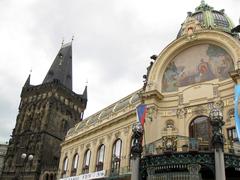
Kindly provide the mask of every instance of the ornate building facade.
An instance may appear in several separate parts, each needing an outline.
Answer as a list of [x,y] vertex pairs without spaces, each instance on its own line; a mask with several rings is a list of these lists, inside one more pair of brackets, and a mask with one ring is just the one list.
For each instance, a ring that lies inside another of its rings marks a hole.
[[83,114],[87,104],[87,90],[86,88],[83,94],[77,94],[72,91],[72,43],[62,45],[42,84],[38,85],[30,85],[30,76],[29,76],[23,87],[21,94],[21,101],[19,107],[19,112],[17,116],[15,128],[13,130],[9,144],[8,150],[6,155],[4,167],[1,179],[8,180],[16,179],[37,180],[46,178],[52,180],[56,179],[56,175],[60,156],[60,144],[63,140],[67,131],[77,123],[82,120]]
[[130,150],[132,146],[132,127],[136,122],[136,106],[142,103],[147,104],[147,117],[144,125],[143,146],[143,151],[140,163],[140,171],[142,179],[174,179],[178,178],[189,179],[194,176],[195,179],[214,179],[215,172],[213,135],[216,131],[212,127],[209,114],[213,108],[218,108],[223,115],[223,128],[221,132],[224,138],[223,145],[226,178],[234,180],[240,177],[240,149],[237,137],[234,116],[234,87],[239,78],[240,46],[238,32],[229,18],[223,10],[218,11],[202,1],[193,13],[189,12],[175,40],[168,45],[160,54],[151,57],[152,61],[147,69],[144,86],[135,92],[87,118],[76,125],[68,131],[65,141],[61,145],[61,154],[58,177],[67,180],[71,177],[78,179],[131,179],[131,155]]

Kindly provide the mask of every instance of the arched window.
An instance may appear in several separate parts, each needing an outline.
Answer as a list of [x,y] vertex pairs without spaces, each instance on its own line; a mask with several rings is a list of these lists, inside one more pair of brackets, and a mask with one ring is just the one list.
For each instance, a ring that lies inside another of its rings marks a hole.
[[98,149],[97,156],[96,171],[100,171],[103,170],[104,158],[105,150],[105,146],[102,144]]
[[49,174],[47,174],[49,173],[45,174],[45,180],[49,180]]
[[71,175],[74,176],[76,175],[77,167],[78,167],[79,155],[76,153],[73,158],[72,165]]
[[54,175],[52,174],[50,174],[50,180],[54,180]]
[[191,149],[191,145],[197,146],[199,147],[193,147],[194,149],[198,148],[201,150],[207,150],[210,148],[211,132],[211,126],[207,116],[199,116],[192,120],[192,121],[189,126],[190,145],[190,149]]
[[112,173],[115,174],[119,174],[120,167],[121,157],[121,151],[122,143],[121,139],[117,139],[114,144],[113,146],[112,159]]
[[65,157],[63,163],[63,168],[62,177],[66,177],[66,175],[68,167],[68,157]]
[[91,156],[91,151],[88,149],[85,153],[84,155],[83,168],[82,170],[84,174],[87,173],[89,173],[90,160]]

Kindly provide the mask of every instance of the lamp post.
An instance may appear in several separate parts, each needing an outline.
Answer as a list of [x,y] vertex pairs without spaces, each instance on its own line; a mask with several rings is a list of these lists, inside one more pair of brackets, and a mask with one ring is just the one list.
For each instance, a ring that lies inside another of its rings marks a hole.
[[132,137],[133,141],[133,144],[131,148],[132,170],[131,180],[139,180],[139,166],[142,150],[143,149],[142,146],[143,131],[143,127],[142,127],[141,123],[137,123],[133,125],[132,129],[133,133]]
[[210,123],[212,127],[212,138],[211,142],[214,149],[215,163],[215,179],[218,180],[225,180],[225,170],[224,157],[223,148],[224,142],[224,138],[222,132],[222,126],[225,124],[223,120],[223,115],[221,111],[217,108],[213,108],[210,112],[209,116],[210,118]]
[[22,153],[21,155],[21,159],[23,159],[23,166],[22,179],[24,179],[25,169],[25,165],[27,161],[31,162],[32,161],[34,156],[31,154]]

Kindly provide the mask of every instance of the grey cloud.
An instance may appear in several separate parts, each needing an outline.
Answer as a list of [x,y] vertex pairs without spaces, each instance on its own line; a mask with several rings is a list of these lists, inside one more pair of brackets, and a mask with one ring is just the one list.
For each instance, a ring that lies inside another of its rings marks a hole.
[[[157,0],[144,1],[138,0],[100,0],[83,0],[79,1],[73,0],[42,0],[26,1],[12,0],[13,1],[4,0],[0,2],[0,23],[1,27],[0,32],[0,37],[2,41],[0,50],[1,74],[0,82],[2,89],[0,93],[1,118],[0,122],[4,125],[0,130],[0,138],[7,139],[9,134],[15,123],[21,88],[27,77],[31,65],[33,69],[31,84],[39,84],[41,83],[60,47],[62,38],[65,37],[65,42],[70,41],[73,34],[75,35],[75,39],[73,43],[73,56],[74,86],[77,92],[81,93],[84,88],[86,79],[89,79],[89,100],[87,110],[85,114],[89,115],[114,102],[136,90],[142,86],[142,75],[146,73],[146,68],[149,64],[151,54],[159,54],[163,48],[167,46],[176,36],[181,24],[186,17],[186,11],[192,11],[200,2],[189,0],[180,1],[172,0],[162,2]],[[235,24],[239,17],[238,8],[240,4],[237,0],[232,0],[227,3],[223,0],[216,1],[212,0],[206,1],[217,9],[225,8],[228,15],[233,18]]]

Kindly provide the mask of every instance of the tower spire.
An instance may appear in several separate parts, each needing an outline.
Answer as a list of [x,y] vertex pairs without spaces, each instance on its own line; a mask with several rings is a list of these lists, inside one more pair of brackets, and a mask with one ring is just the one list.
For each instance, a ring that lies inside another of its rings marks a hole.
[[30,70],[30,74],[29,74],[27,79],[24,85],[24,87],[29,87],[30,85],[31,72]]
[[86,84],[83,94],[83,99],[87,100],[87,86]]
[[54,82],[52,81],[57,81],[64,85],[66,87],[72,90],[72,42],[66,44],[62,44],[62,46],[52,64],[46,76],[43,81],[43,83]]

